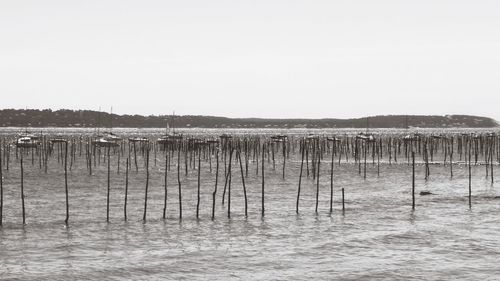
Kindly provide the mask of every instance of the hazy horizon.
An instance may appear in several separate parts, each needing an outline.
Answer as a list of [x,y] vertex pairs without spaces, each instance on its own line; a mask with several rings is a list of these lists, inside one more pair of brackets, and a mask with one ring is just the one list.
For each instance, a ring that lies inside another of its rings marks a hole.
[[458,114],[484,116],[500,121],[500,113],[497,109],[500,89],[500,19],[497,15],[500,3],[493,1],[367,1],[198,1],[56,1],[4,1],[0,6],[0,96],[4,108],[98,109],[119,114],[161,115],[168,114],[220,116],[235,118],[353,118],[378,115],[445,115]]
[[[114,112],[102,110],[100,112],[110,114],[110,113],[115,114],[120,116],[127,115],[134,116],[132,115],[147,116],[160,117],[165,116],[169,117],[170,116],[191,116],[214,117],[219,118],[242,119],[247,119],[282,120],[295,120],[299,119],[310,120],[335,119],[342,120],[356,119],[373,118],[387,116],[402,116],[415,117],[436,116],[443,117],[457,115],[462,115],[460,114],[440,114],[431,115],[413,114],[409,115],[405,114],[382,114],[366,116],[352,117],[337,118],[333,117],[319,117],[315,118],[293,117],[276,117],[278,118],[270,117],[254,117],[250,116],[244,117],[231,117],[219,115],[212,115],[190,114],[178,114],[174,113],[156,114],[148,114],[126,113],[122,114]],[[0,110],[50,110],[54,111],[61,110],[88,111],[99,112],[99,110],[87,109],[74,109],[62,108],[58,109],[44,108],[0,108]],[[466,115],[464,116],[476,117],[489,118],[500,124],[498,120],[494,118],[489,116],[475,115]]]

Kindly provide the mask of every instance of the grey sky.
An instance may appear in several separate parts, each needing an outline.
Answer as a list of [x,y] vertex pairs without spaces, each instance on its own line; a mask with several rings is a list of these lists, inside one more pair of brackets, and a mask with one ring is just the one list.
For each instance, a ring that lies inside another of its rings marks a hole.
[[339,118],[383,114],[472,114],[488,116],[500,120],[500,1],[427,0],[411,1],[360,0],[294,1],[210,1],[206,0],[190,1],[67,1],[16,1],[0,0],[0,88],[1,108],[45,108],[96,109],[100,106],[107,112],[112,105],[115,113],[160,114],[195,114],[237,117],[278,117]]

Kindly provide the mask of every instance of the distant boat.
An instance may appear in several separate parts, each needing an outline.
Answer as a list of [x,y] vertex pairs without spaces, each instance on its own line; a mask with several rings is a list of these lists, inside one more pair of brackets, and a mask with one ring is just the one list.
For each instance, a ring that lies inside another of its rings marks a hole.
[[115,134],[111,132],[104,132],[104,138],[109,141],[120,141],[123,139],[121,138]]
[[65,143],[68,141],[65,138],[61,137],[56,137],[54,138],[53,138],[49,140],[51,144],[52,143]]
[[356,139],[359,139],[371,142],[374,142],[375,140],[375,138],[373,134],[363,133],[359,133],[356,137]]
[[274,142],[285,142],[288,138],[288,136],[284,135],[274,135],[276,136],[271,136],[271,140]]
[[335,137],[327,137],[327,140],[333,142],[340,142],[342,141],[338,138],[334,136]]
[[172,133],[170,130],[170,125],[167,120],[167,122],[165,130],[165,134],[157,139],[157,143],[160,144],[164,145],[168,143],[172,143],[179,140],[183,139],[183,135],[177,132],[175,132],[175,112],[174,112],[171,117],[172,121]]
[[136,142],[143,143],[149,142],[149,139],[145,137],[136,137],[134,138],[130,138],[128,139],[130,143],[131,142],[136,143]]
[[25,134],[18,136],[15,143],[16,147],[28,148],[32,148],[37,147],[40,145],[40,137],[36,135],[32,134],[27,131],[26,130]]
[[308,140],[319,140],[319,136],[312,134],[307,134],[309,135],[305,138]]
[[211,138],[211,139],[206,140],[207,143],[210,144],[218,144],[219,142],[219,140]]
[[[103,134],[100,134],[100,130],[99,130],[101,125],[100,122],[101,122],[100,117],[100,108],[99,106],[98,118],[98,122],[96,139],[92,141],[92,144],[99,147],[116,147],[120,146],[119,142],[123,139],[110,131],[107,132],[103,132]],[[110,129],[111,131],[112,125],[112,106],[111,108],[111,114],[110,112],[111,118]]]
[[228,140],[234,138],[230,135],[225,133],[221,135],[218,137],[222,140]]
[[160,144],[164,145],[168,143],[172,143],[183,139],[183,135],[181,134],[176,133],[174,134],[170,134],[162,136],[157,139],[157,143]]
[[416,133],[412,135],[411,134],[405,135],[403,138],[404,141],[416,141],[420,140],[421,136],[419,133]]
[[97,139],[96,139],[92,141],[92,144],[101,147],[118,147],[119,145],[119,143],[117,143],[123,139],[119,137],[111,132],[105,132],[104,135],[100,136],[98,134]]

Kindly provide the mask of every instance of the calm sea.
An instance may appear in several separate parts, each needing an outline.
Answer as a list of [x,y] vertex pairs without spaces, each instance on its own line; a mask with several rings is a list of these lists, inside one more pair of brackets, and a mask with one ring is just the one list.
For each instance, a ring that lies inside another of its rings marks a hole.
[[[147,218],[143,223],[146,173],[142,156],[138,161],[138,170],[133,166],[129,173],[128,220],[124,222],[125,157],[111,156],[110,222],[106,222],[107,165],[103,162],[95,166],[91,176],[87,170],[84,156],[77,157],[69,173],[70,226],[64,224],[65,212],[64,169],[56,154],[50,158],[48,173],[41,169],[37,160],[26,159],[24,166],[24,187],[27,224],[23,227],[20,188],[20,163],[12,153],[9,169],[3,171],[4,193],[4,223],[0,230],[0,280],[321,280],[498,280],[500,273],[500,199],[499,185],[486,178],[484,166],[474,166],[472,170],[472,209],[468,204],[468,167],[458,164],[454,166],[454,178],[450,177],[449,166],[431,165],[431,177],[425,182],[423,166],[417,165],[416,196],[416,211],[411,208],[411,168],[406,161],[390,165],[384,161],[377,176],[377,166],[369,162],[366,180],[358,172],[358,166],[351,163],[334,164],[334,194],[333,213],[329,212],[330,188],[330,164],[326,156],[320,167],[319,213],[315,213],[316,181],[304,174],[299,214],[295,213],[300,157],[296,152],[286,164],[285,179],[282,178],[281,159],[277,158],[275,171],[270,162],[265,161],[265,217],[261,217],[261,171],[256,172],[256,163],[250,159],[249,175],[245,180],[248,198],[248,218],[244,214],[243,188],[238,165],[233,171],[231,191],[231,219],[227,216],[228,202],[222,205],[223,179],[219,178],[215,220],[211,220],[212,195],[215,185],[215,159],[212,159],[212,173],[208,162],[202,162],[200,218],[196,219],[197,170],[190,169],[187,175],[181,172],[183,218],[179,220],[177,170],[175,161],[167,173],[167,218],[163,219],[165,164],[164,154],[158,153],[155,160],[151,155]],[[44,129],[46,133],[69,134],[89,133],[94,129]],[[114,129],[119,134],[160,134],[162,130]],[[217,134],[221,131],[188,129],[184,133]],[[245,134],[266,133],[271,135],[272,130],[243,130]],[[304,134],[312,130],[282,130],[281,133]],[[345,214],[341,210],[341,188],[345,189]],[[10,128],[2,131],[4,137],[24,129]],[[420,196],[419,191],[430,191],[434,195]],[[311,131],[342,134],[348,131]],[[495,165],[495,175],[500,173]],[[118,174],[118,162],[122,165]]]

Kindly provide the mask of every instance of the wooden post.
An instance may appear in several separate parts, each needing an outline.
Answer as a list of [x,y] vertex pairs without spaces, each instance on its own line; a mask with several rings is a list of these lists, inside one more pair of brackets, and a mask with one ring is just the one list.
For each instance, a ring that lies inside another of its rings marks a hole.
[[318,148],[317,171],[316,182],[317,180],[316,189],[316,200],[315,211],[316,215],[318,213],[319,195],[319,186],[320,172],[320,168],[321,158],[319,154],[319,150]]
[[110,158],[110,147],[108,147],[107,156],[107,204],[106,221],[109,222],[109,214],[110,196]]
[[248,146],[249,146],[248,141],[249,140],[245,139],[245,177],[248,177],[248,171],[249,161],[249,157],[248,153],[249,155]]
[[214,191],[212,195],[213,195],[212,213],[212,220],[214,220],[215,216],[215,202],[217,190],[218,184],[219,166],[219,149],[217,149],[216,154],[216,169],[215,186]]
[[67,169],[68,151],[68,141],[66,141],[65,144],[65,159],[64,157],[65,164],[64,169],[65,183],[65,187],[66,205],[66,215],[65,224],[68,225],[69,217],[69,204],[68,185],[68,174]]
[[412,152],[412,209],[415,210],[415,152]]
[[304,142],[305,149],[306,151],[305,150],[306,164],[306,174],[308,179],[309,177],[309,143],[306,138],[306,140]]
[[304,160],[304,156],[306,148],[305,147],[305,142],[303,139],[301,142],[302,145],[301,146],[302,151],[301,152],[301,162],[299,178],[298,190],[297,194],[296,207],[296,212],[298,215],[299,211],[299,204],[301,189],[301,181],[303,172]]
[[120,151],[118,151],[117,158],[117,174],[120,174]]
[[490,157],[491,161],[490,166],[491,172],[490,170],[491,179],[491,183],[493,186],[494,182],[494,164],[493,160],[494,156],[494,139],[492,138],[490,142]]
[[363,143],[363,141],[361,141],[361,139],[356,138],[355,143],[355,164],[357,160],[358,166],[358,174],[361,175],[361,166],[360,149],[360,145],[364,144]]
[[185,168],[185,174],[187,177],[188,171],[188,155],[189,143],[187,143],[185,148],[184,151],[184,158],[185,162],[184,160]]
[[469,205],[470,210],[471,208],[471,173],[471,145],[472,141],[469,141],[468,161],[468,174],[469,192],[468,197]]
[[[334,150],[332,150],[331,153],[332,154],[331,161],[331,170],[330,193],[330,213],[334,212],[333,211],[333,170],[334,164],[333,166],[334,160]],[[333,142],[333,145],[335,145],[335,139]]]
[[259,165],[260,149],[260,138],[259,140],[255,146],[253,154],[253,156],[256,162],[256,176],[258,176],[259,172]]
[[178,189],[179,208],[179,219],[182,219],[182,197],[181,188],[180,169],[180,153],[181,151],[180,142],[178,146],[178,150],[177,161],[178,161],[177,166],[177,171]]
[[0,227],[3,223],[3,168],[2,163],[3,161],[2,154],[3,144],[1,139],[0,142]]
[[224,205],[225,201],[227,186],[229,178],[228,168],[227,161],[227,157],[228,141],[226,140],[224,140],[224,144],[222,149],[224,150],[224,172],[225,180],[223,192],[222,197],[222,205]]
[[[88,148],[87,155],[89,166],[89,175],[92,176],[92,151],[91,142],[87,145],[89,146]],[[45,168],[47,172],[48,162],[48,155],[46,155],[46,159]]]
[[232,158],[234,150],[234,149],[231,145],[229,156],[228,174],[228,198],[227,203],[228,201],[228,207],[227,212],[228,218],[230,218],[231,200],[231,188],[232,170],[231,172],[232,166]]
[[344,188],[342,188],[342,209],[344,215],[345,212],[345,207],[344,192]]
[[167,197],[168,193],[167,192],[167,188],[168,164],[169,152],[167,148],[165,148],[165,165],[164,184],[164,202],[163,215],[163,219],[167,218],[166,217],[167,201]]
[[147,209],[148,190],[149,184],[149,156],[150,152],[149,143],[146,148],[146,178],[145,193],[144,210],[143,217],[143,221],[146,221]]
[[124,219],[126,222],[127,218],[127,210],[128,192],[128,185],[129,167],[129,158],[127,158],[126,161],[126,171],[125,186],[125,190],[124,207]]
[[367,140],[365,140],[364,143],[364,166],[363,170],[364,176],[363,176],[366,181],[366,176],[367,160],[367,152],[368,146],[369,144]]
[[453,161],[454,145],[454,138],[455,137],[451,136],[451,142],[450,159],[450,177],[453,178]]
[[286,143],[284,138],[283,141],[282,146],[283,154],[283,160],[282,175],[283,181],[285,178],[285,173],[286,157]]
[[382,141],[380,138],[379,144],[377,146],[377,176],[380,176],[380,160],[382,152]]
[[246,188],[245,184],[243,168],[241,158],[241,154],[239,150],[238,149],[237,154],[240,166],[241,175],[243,188],[244,193],[245,207],[245,217],[249,216],[248,215],[247,208],[248,210],[247,197]]
[[[130,162],[131,156],[131,144],[132,143],[128,142],[127,150],[128,154],[128,158]],[[129,163],[130,167],[128,168],[131,168],[131,163]]]
[[264,168],[265,152],[265,143],[263,143],[262,148],[261,170],[262,185],[261,188],[261,216],[264,217],[265,211],[265,172]]
[[23,159],[23,153],[21,152],[20,166],[21,172],[21,194],[22,208],[22,212],[23,226],[25,223],[25,209],[24,192],[24,176]]
[[272,140],[271,142],[272,159],[273,165],[273,170],[275,170],[275,154],[274,156],[275,150],[275,144]]
[[197,220],[199,217],[200,198],[200,194],[201,176],[201,148],[198,148],[198,169],[197,180],[198,178],[197,187],[197,198],[196,215]]
[[137,156],[136,145],[134,141],[133,143],[134,157],[134,161],[136,169],[136,172],[138,172]]
[[[156,164],[157,160],[157,154],[156,143],[153,142],[152,146],[153,144],[154,156],[154,165],[156,168],[157,162]],[[148,145],[149,147],[149,144]]]
[[208,151],[209,167],[209,171],[211,175],[212,173],[212,156],[211,145],[209,145],[208,147]]

